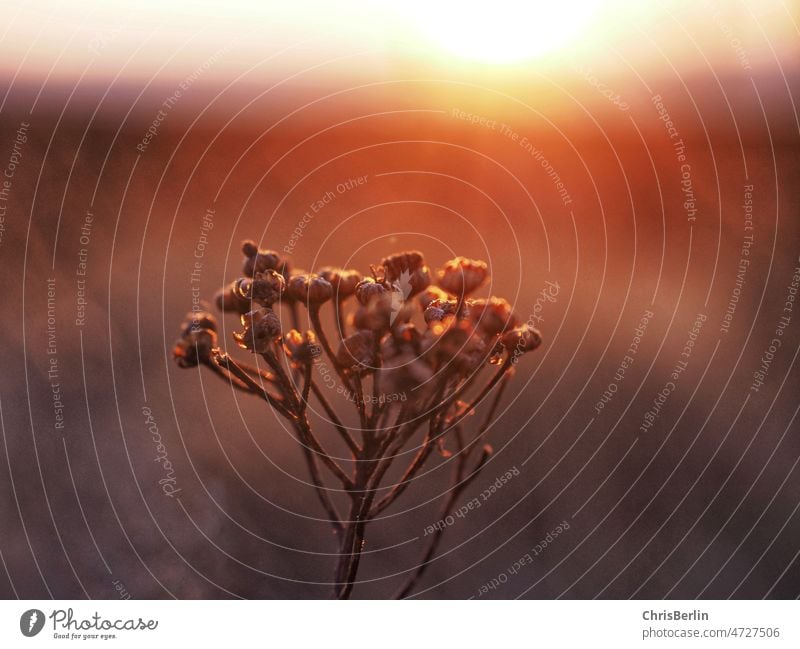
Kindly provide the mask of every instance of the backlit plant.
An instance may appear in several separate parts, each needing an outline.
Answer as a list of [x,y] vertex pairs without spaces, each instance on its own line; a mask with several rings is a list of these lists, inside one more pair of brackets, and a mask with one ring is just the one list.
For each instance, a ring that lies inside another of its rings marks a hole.
[[[253,241],[243,243],[243,276],[222,289],[215,298],[218,309],[238,315],[242,329],[232,335],[239,347],[254,354],[255,365],[234,358],[219,347],[217,322],[210,313],[197,311],[188,314],[173,353],[180,367],[204,366],[239,390],[264,400],[295,432],[318,498],[339,541],[339,552],[334,581],[334,596],[348,599],[354,587],[369,524],[401,496],[435,452],[453,463],[452,482],[442,505],[443,520],[450,514],[462,492],[485,466],[493,450],[483,441],[519,357],[540,346],[539,332],[520,321],[507,301],[497,297],[481,299],[473,297],[490,279],[487,263],[460,257],[447,262],[436,274],[428,268],[421,253],[414,251],[391,255],[364,275],[355,270],[327,267],[313,274],[295,270],[275,251],[259,250]],[[420,560],[396,595],[408,596],[435,555],[444,527],[430,535]],[[318,403],[320,418],[347,446],[351,459],[343,464],[326,450],[331,441],[312,428],[313,403]],[[346,426],[347,417],[333,406],[326,392],[335,376],[339,392],[347,395],[357,425]],[[333,497],[338,490],[346,493],[350,510],[341,516]],[[387,481],[387,472],[396,461],[406,463],[398,480]],[[486,411],[482,418],[472,417],[482,403]],[[325,480],[335,480],[342,490],[329,488]],[[324,385],[315,374],[326,376]]]

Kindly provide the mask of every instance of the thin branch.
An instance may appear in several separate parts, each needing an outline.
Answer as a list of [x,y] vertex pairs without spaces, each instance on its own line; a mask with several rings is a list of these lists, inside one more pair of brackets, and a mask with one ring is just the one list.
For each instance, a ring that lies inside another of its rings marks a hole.
[[268,349],[260,354],[262,356],[275,373],[278,380],[278,385],[282,386],[282,391],[285,397],[292,405],[294,411],[299,412],[300,408],[300,398],[294,383],[288,374],[275,353],[272,349]]
[[304,381],[300,406],[300,416],[303,416],[307,410],[309,402],[309,396],[312,380],[312,372],[313,362],[309,360],[304,364],[303,371],[303,379]]
[[497,384],[509,370],[513,368],[512,358],[510,354],[488,383],[484,387],[478,395],[465,407],[458,413],[454,414],[447,422],[448,427],[455,426],[461,422],[470,412],[474,410]]
[[299,316],[299,312],[298,305],[296,301],[293,300],[289,302],[290,320],[294,329],[298,331],[301,331]]
[[[353,497],[352,499],[344,536],[340,548],[340,552],[335,575],[334,594],[337,599],[345,599],[342,594],[346,586],[346,581],[347,577],[350,573],[350,566],[354,557],[354,552],[353,541],[355,537],[357,518],[362,504],[357,498]],[[364,478],[360,474],[356,479],[357,484]],[[361,498],[363,501],[364,495]]]
[[343,528],[335,507],[328,494],[319,472],[318,466],[312,448],[319,454],[323,461],[332,462],[341,473],[337,478],[346,477],[336,463],[331,460],[316,441],[309,427],[299,420],[275,397],[253,381],[251,377],[228,356],[224,355],[215,357],[216,362],[222,365],[253,392],[261,396],[294,423],[301,437],[301,446],[309,471],[320,501],[323,506],[336,533],[341,533]]
[[254,393],[250,386],[245,384],[215,362],[215,360],[211,360],[205,364],[211,371],[226,382],[231,384],[235,388],[249,394],[254,394]]
[[[342,551],[350,551],[350,562],[339,581],[344,581],[337,586],[337,598],[342,599],[348,598],[353,588],[363,548],[365,526],[370,519],[369,513],[380,483],[397,454],[420,425],[423,420],[415,421],[412,417],[407,429],[402,431],[404,424],[402,418],[405,405],[396,421],[397,426],[391,430],[383,440],[376,456],[380,458],[368,479],[361,496],[359,506],[355,517],[351,516],[348,526],[348,535]],[[448,398],[440,402],[447,383],[447,377],[443,376],[439,387],[428,405],[437,404],[435,408],[427,418],[431,426],[439,427],[444,421],[444,414],[452,401]],[[493,378],[488,385],[492,386],[497,382]],[[436,435],[431,433],[431,437],[435,439]],[[386,452],[391,445],[391,451]],[[340,561],[340,568],[344,567]],[[503,376],[499,375],[496,380]],[[463,458],[459,461],[464,462]]]
[[334,352],[331,347],[322,325],[320,317],[320,306],[315,304],[309,306],[309,315],[312,327],[322,347],[340,378],[348,389],[352,390],[344,370],[339,363]]
[[279,383],[275,375],[259,368],[243,362],[240,360],[235,360],[238,366],[252,377],[259,378],[272,384],[278,385]]
[[380,339],[376,336],[374,342],[374,351],[373,356],[375,360],[375,368],[372,377],[373,406],[368,421],[371,428],[375,429],[378,417],[382,409],[380,402],[380,380],[381,368]]
[[468,457],[477,443],[481,440],[489,428],[494,422],[494,416],[502,399],[503,394],[514,373],[509,371],[504,374],[501,380],[500,385],[488,410],[484,419],[475,436],[467,445],[465,451]]
[[[410,409],[405,403],[398,413],[394,424],[380,440],[373,458],[377,458],[377,463],[372,467],[364,461],[356,464],[355,486],[351,493],[352,503],[345,536],[341,548],[341,553],[337,567],[335,593],[336,597],[340,599],[348,598],[353,587],[363,546],[363,537],[367,514],[376,493],[375,487],[379,482],[391,462],[393,455],[386,455],[386,451],[399,434],[402,426],[406,425],[405,413]],[[413,427],[412,432],[420,424],[416,423]],[[414,424],[412,417],[409,423]],[[356,542],[359,537],[361,542]]]
[[[374,518],[392,504],[405,490],[408,487],[414,476],[427,460],[430,454],[433,449],[441,431],[441,427],[432,418],[429,423],[428,432],[425,437],[419,451],[398,482],[375,506],[369,514],[370,518]],[[434,431],[437,426],[438,430]]]
[[356,407],[359,415],[361,428],[362,428],[362,435],[366,437],[368,426],[362,381],[358,374],[353,374],[353,384],[355,389],[356,401]]
[[323,506],[334,529],[335,533],[341,534],[343,530],[343,526],[335,506],[329,496],[328,491],[322,480],[314,454],[307,443],[301,443],[302,450],[313,482],[320,501]]
[[[459,460],[454,473],[453,486],[447,499],[442,507],[440,519],[446,519],[461,494],[476,477],[485,465],[491,454],[489,447],[484,447],[484,451],[470,475],[464,478],[463,474],[466,463],[475,445],[484,435],[492,423],[497,409],[512,375],[507,369],[502,369],[496,376],[501,382],[488,411],[474,438],[465,446],[463,442],[463,435],[459,424],[454,425],[459,447]],[[424,574],[435,555],[444,533],[444,527],[438,527],[429,540],[418,566],[398,592],[395,598],[400,599],[407,597],[411,592]],[[475,400],[476,404],[491,391],[498,381],[490,381],[481,397]]]
[[296,426],[302,437],[310,448],[317,454],[322,462],[342,484],[345,489],[350,489],[354,486],[352,481],[345,473],[341,467],[327,452],[321,445],[313,433],[310,425],[306,417],[295,420]]
[[348,599],[354,586],[355,580],[363,550],[364,544],[365,519],[363,513],[369,508],[372,497],[366,493],[362,495],[357,517],[354,526],[354,532],[351,545],[349,549],[351,558],[347,572],[344,578],[344,583],[338,595],[338,599]]
[[[397,593],[394,599],[401,599],[407,597],[424,574],[436,553],[444,532],[444,526],[437,526],[436,531],[430,538],[417,567]],[[492,454],[485,448],[484,452],[470,475],[464,478],[462,474],[464,463],[459,463],[454,479],[454,483],[449,495],[441,509],[440,520],[446,519],[461,494],[478,475]]]
[[264,388],[256,383],[228,354],[218,354],[213,357],[213,361],[232,374],[240,381],[249,388],[251,392],[262,398],[289,420],[294,421],[295,417],[294,413],[286,407],[282,399],[273,395]]
[[349,433],[325,397],[321,389],[312,379],[311,384],[311,389],[314,393],[337,431],[350,449],[355,457],[361,452],[361,449]]
[[337,323],[337,329],[340,339],[340,340],[344,340],[346,336],[346,324],[343,305],[343,300],[337,299],[336,313]]

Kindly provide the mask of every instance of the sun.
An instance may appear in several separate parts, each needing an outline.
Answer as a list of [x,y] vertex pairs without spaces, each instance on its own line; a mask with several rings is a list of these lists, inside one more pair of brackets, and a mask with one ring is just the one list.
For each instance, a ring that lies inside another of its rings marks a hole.
[[468,59],[490,63],[512,63],[554,53],[567,47],[577,39],[591,21],[602,0],[458,0],[413,0],[407,7],[412,9],[418,28],[427,39],[452,54]]

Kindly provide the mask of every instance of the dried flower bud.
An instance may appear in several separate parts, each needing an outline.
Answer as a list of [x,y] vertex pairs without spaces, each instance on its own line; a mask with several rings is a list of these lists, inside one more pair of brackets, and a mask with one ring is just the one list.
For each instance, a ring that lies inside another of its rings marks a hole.
[[446,301],[450,298],[447,293],[436,286],[429,286],[426,290],[421,293],[418,298],[423,310],[424,311],[432,301],[437,299],[439,300]]
[[243,332],[233,334],[235,340],[239,346],[255,353],[262,353],[268,351],[271,344],[281,337],[281,326],[280,319],[271,308],[261,307],[241,316],[241,322],[245,328]]
[[470,319],[481,332],[488,336],[495,336],[514,328],[519,324],[519,320],[513,311],[511,306],[506,300],[501,298],[492,297],[487,300],[475,300],[470,302]]
[[258,272],[263,272],[269,270],[282,270],[283,263],[280,256],[276,251],[266,250],[259,250],[254,241],[247,240],[242,243],[242,251],[245,255],[245,259],[243,263],[243,274],[247,277],[252,277]]
[[387,289],[383,284],[376,282],[376,280],[370,277],[366,277],[357,284],[355,288],[355,294],[357,299],[361,304],[366,306],[375,298],[383,295],[387,293]]
[[362,276],[357,270],[348,269],[343,272],[340,278],[337,293],[339,299],[343,299],[354,294],[358,283],[362,280]]
[[295,361],[299,363],[305,363],[315,358],[319,355],[320,351],[315,334],[311,330],[302,333],[293,328],[284,336],[284,346],[288,355]]
[[315,304],[320,304],[330,300],[333,295],[333,288],[329,282],[318,275],[314,274],[299,274],[291,277],[288,282],[286,292],[290,298],[308,305]]
[[508,352],[517,355],[526,353],[534,350],[541,345],[542,339],[539,331],[527,325],[510,330],[502,336],[502,342]]
[[412,273],[424,267],[424,259],[422,254],[417,251],[407,251],[392,255],[383,259],[382,264],[385,271],[387,281],[392,282],[398,279],[405,272]]
[[361,374],[373,371],[376,365],[375,335],[370,331],[360,330],[344,339],[337,353],[337,361],[342,367],[351,372]]
[[183,368],[189,368],[198,366],[199,364],[209,362],[212,350],[217,346],[217,338],[216,334],[213,330],[204,328],[186,330],[176,342],[173,348],[173,356],[179,366]]
[[247,257],[251,257],[255,256],[258,252],[258,246],[254,241],[250,240],[243,240],[242,243],[242,250],[243,254]]
[[356,328],[370,330],[381,335],[393,327],[397,327],[411,320],[414,310],[411,304],[404,301],[401,295],[395,292],[384,292],[372,296],[367,304],[358,308],[355,312],[353,318],[353,323]]
[[236,291],[239,296],[245,300],[251,300],[263,306],[269,307],[279,300],[285,288],[285,281],[282,275],[273,270],[267,270],[263,272],[256,272],[253,278],[242,278],[235,283]]
[[218,291],[215,296],[215,304],[218,309],[223,312],[231,312],[241,314],[247,313],[251,308],[251,300],[242,297],[237,288],[238,280],[228,284]]
[[457,303],[446,300],[433,299],[428,305],[424,312],[424,318],[427,324],[431,324],[433,322],[440,322],[448,316],[455,316],[457,308]]
[[358,271],[350,269],[346,270],[341,268],[325,267],[319,271],[319,275],[330,283],[334,290],[334,299],[343,300],[354,294],[357,285],[362,280],[362,276]]
[[396,291],[401,293],[404,299],[408,299],[424,291],[430,284],[431,280],[429,267],[425,266],[422,254],[416,251],[411,251],[393,255],[384,259],[382,263],[385,271],[385,281]]
[[442,322],[447,315],[444,310],[436,306],[432,305],[425,310],[424,315],[425,322],[429,325],[433,323],[437,323]]
[[438,275],[438,285],[449,294],[461,298],[468,296],[483,285],[488,280],[488,266],[484,261],[472,260],[462,257],[458,257],[447,262]]

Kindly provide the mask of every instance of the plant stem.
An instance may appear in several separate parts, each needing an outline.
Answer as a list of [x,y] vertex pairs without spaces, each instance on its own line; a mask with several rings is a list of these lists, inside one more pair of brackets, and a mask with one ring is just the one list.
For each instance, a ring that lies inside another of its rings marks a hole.
[[312,327],[322,347],[340,378],[348,389],[352,390],[346,375],[343,369],[339,363],[322,326],[320,315],[320,309],[319,305],[311,305],[309,309],[309,315]]
[[[440,520],[446,519],[461,494],[478,475],[491,454],[485,451],[478,463],[469,476],[463,477],[466,460],[459,461],[454,474],[453,485],[447,499],[440,510]],[[424,574],[435,555],[444,533],[444,526],[439,526],[430,538],[420,561],[415,569],[395,596],[395,599],[402,599],[408,596]],[[466,455],[462,453],[459,458]]]
[[345,473],[341,467],[327,452],[321,445],[313,433],[309,422],[306,416],[296,420],[296,427],[302,440],[315,454],[319,456],[324,465],[328,467],[333,474],[342,484],[345,489],[352,489],[354,485],[352,481]]
[[[368,513],[380,482],[393,457],[393,452],[387,455],[387,451],[399,434],[406,421],[405,415],[410,408],[404,404],[399,411],[394,424],[380,441],[371,458],[358,456],[356,469],[355,484],[351,494],[352,502],[346,526],[336,573],[336,582],[335,594],[338,599],[348,599],[353,588],[364,545],[364,531],[369,518]],[[420,424],[409,417],[412,425],[411,431],[402,436],[407,439]]]
[[432,419],[429,424],[429,430],[421,446],[419,451],[397,484],[378,502],[370,513],[370,518],[374,518],[394,502],[400,496],[410,483],[413,477],[419,469],[425,462],[433,449],[441,428],[434,432],[434,425],[439,426]]
[[295,415],[285,404],[283,400],[273,395],[259,385],[243,370],[242,370],[232,358],[226,354],[219,354],[212,359],[213,363],[229,372],[248,388],[250,392],[262,398],[285,417],[291,421],[295,421]]
[[344,340],[346,336],[346,326],[343,305],[343,301],[337,299],[336,313],[337,321],[337,330],[339,334],[340,340]]
[[312,368],[313,366],[312,361],[308,360],[304,365],[303,372],[303,377],[304,381],[301,401],[300,406],[300,415],[304,416],[307,410],[309,401],[309,396],[312,380]]
[[274,351],[271,349],[261,353],[262,356],[275,373],[279,384],[286,399],[292,404],[292,408],[295,412],[299,412],[300,406],[300,398],[294,385]]
[[314,393],[326,412],[332,423],[335,428],[347,445],[354,457],[357,457],[362,449],[357,445],[355,441],[344,426],[336,413],[328,402],[319,386],[312,380],[311,385],[311,389]]
[[448,427],[458,425],[469,413],[475,409],[509,370],[513,369],[512,358],[510,354],[494,375],[477,396],[465,407],[458,413],[454,414],[447,422]]
[[366,439],[368,431],[368,424],[366,412],[366,408],[364,399],[363,386],[360,376],[354,373],[352,377],[355,390],[356,406],[359,415],[360,423],[362,430],[362,434]]
[[313,482],[320,501],[326,512],[336,534],[341,534],[343,527],[335,507],[328,494],[327,489],[323,483],[315,457],[307,443],[301,443],[302,450]]
[[289,304],[290,317],[292,326],[295,330],[299,331],[301,330],[300,326],[299,313],[298,305],[296,301],[291,301]]

